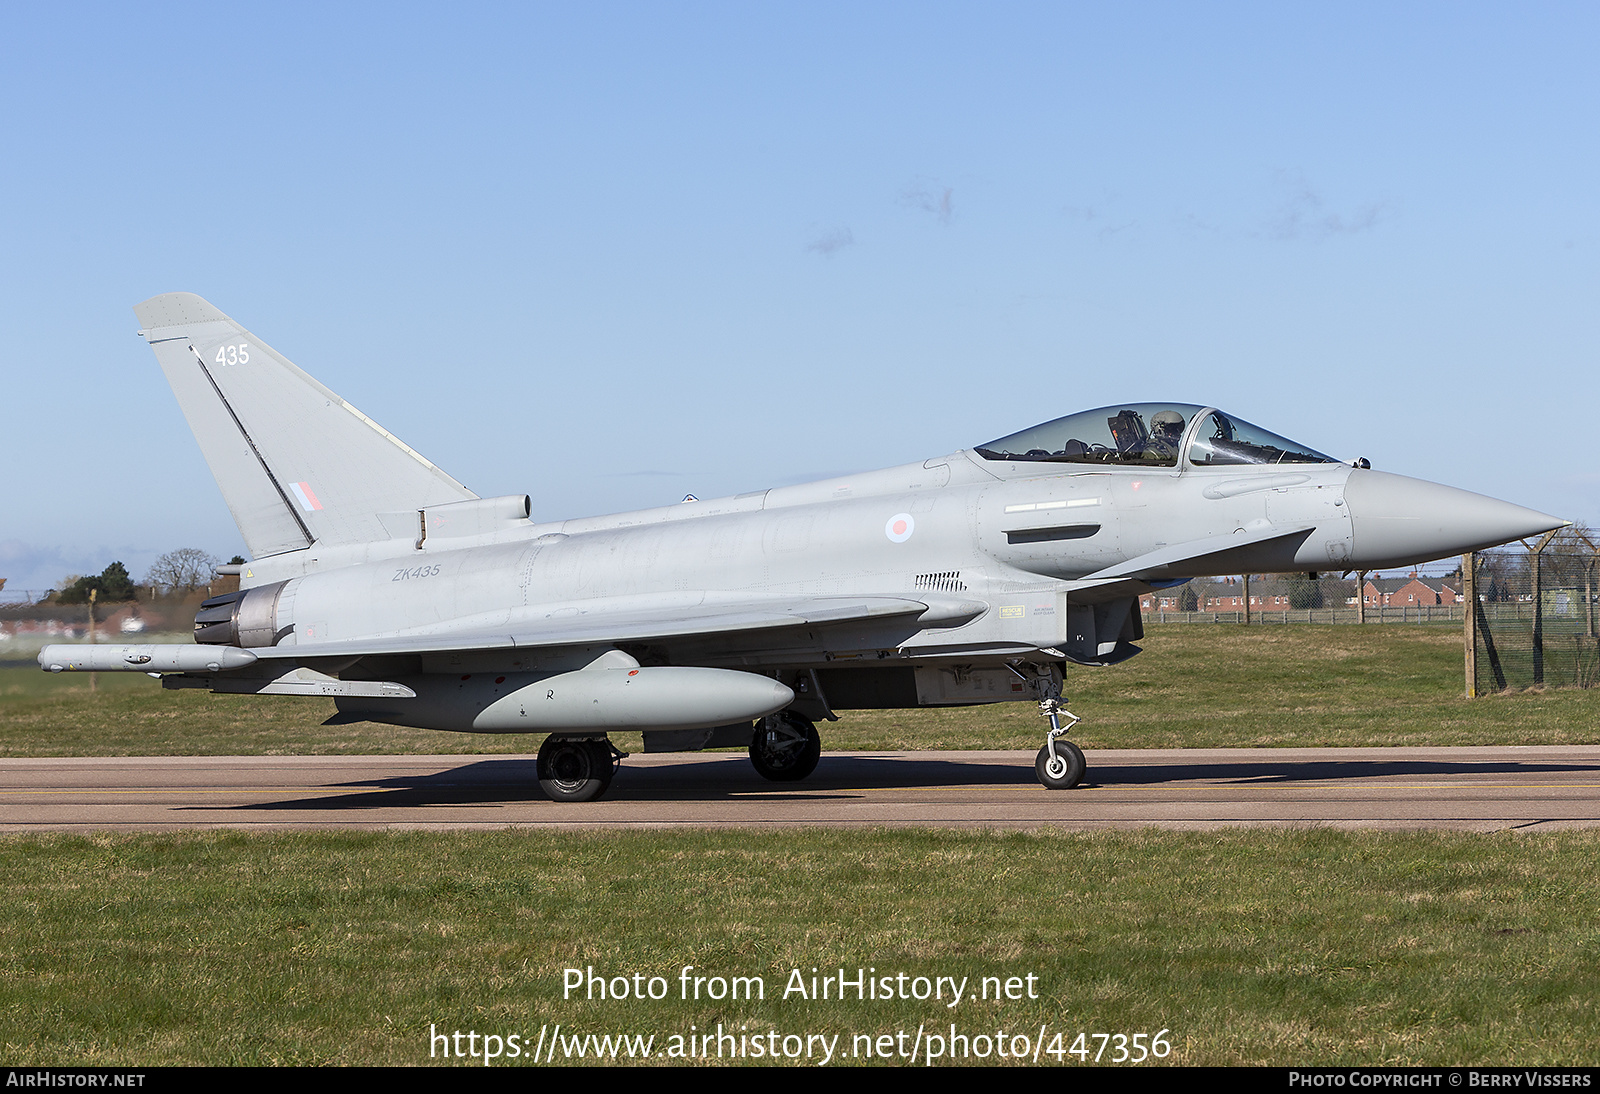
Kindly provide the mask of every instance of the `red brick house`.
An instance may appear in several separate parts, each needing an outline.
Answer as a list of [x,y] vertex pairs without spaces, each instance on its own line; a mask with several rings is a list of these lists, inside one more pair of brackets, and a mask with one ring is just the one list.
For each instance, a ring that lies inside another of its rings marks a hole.
[[1458,579],[1427,577],[1413,573],[1403,578],[1369,578],[1362,591],[1366,606],[1400,606],[1405,607],[1451,605],[1458,603],[1461,597]]

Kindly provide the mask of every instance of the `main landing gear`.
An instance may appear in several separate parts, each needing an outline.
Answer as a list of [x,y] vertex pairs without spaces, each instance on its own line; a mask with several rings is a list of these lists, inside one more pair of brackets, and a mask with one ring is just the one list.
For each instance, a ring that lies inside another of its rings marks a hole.
[[749,750],[750,759],[757,772],[765,778],[774,781],[799,781],[814,772],[820,757],[821,747],[820,736],[810,720],[790,709],[757,720]]
[[[540,787],[550,799],[560,802],[587,802],[604,796],[625,754],[616,748],[605,736],[551,735],[543,742],[537,757],[537,774]],[[779,782],[799,781],[813,773],[819,761],[821,750],[820,735],[811,720],[789,709],[756,721],[749,732],[749,756],[756,771],[766,779]],[[726,746],[734,741],[711,741],[710,747]]]
[[618,766],[626,754],[616,749],[606,737],[582,738],[550,735],[541,746],[537,760],[537,774],[541,789],[555,802],[584,802],[597,799],[607,791]]

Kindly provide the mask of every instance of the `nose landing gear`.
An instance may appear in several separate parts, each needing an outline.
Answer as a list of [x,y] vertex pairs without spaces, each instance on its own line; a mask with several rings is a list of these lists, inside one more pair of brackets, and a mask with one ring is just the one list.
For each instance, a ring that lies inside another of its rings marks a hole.
[[[1050,721],[1045,743],[1037,755],[1035,766],[1037,777],[1044,786],[1051,789],[1070,789],[1079,785],[1086,773],[1086,760],[1080,748],[1064,736],[1082,720],[1061,704],[1061,682],[1054,665],[1047,670],[1042,670],[1030,681],[1039,697],[1039,710]],[[1070,720],[1064,726],[1060,720],[1063,714]]]

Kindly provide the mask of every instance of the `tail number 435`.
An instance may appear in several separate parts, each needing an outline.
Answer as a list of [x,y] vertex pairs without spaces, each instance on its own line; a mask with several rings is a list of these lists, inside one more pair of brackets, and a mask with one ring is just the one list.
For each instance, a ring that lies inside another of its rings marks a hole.
[[216,365],[223,366],[244,364],[249,362],[248,343],[234,344],[219,347],[215,360]]

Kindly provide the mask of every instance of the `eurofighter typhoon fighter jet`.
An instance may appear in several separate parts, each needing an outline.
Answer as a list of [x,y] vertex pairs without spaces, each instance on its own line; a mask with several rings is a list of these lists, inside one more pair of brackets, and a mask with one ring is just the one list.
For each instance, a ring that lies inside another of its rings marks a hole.
[[1110,666],[1140,651],[1140,594],[1218,573],[1378,569],[1443,557],[1540,533],[1566,522],[1504,501],[1342,462],[1209,406],[1137,401],[1076,413],[955,453],[872,473],[610,516],[537,523],[527,495],[481,498],[201,298],[173,292],[134,309],[254,558],[239,570],[241,591],[206,600],[195,620],[195,645],[46,646],[39,659],[46,670],[147,671],[169,688],[333,697],[340,720],[451,730],[548,733],[536,763],[541,787],[555,800],[586,801],[605,792],[622,757],[607,732],[642,729],[646,752],[746,745],[757,772],[776,781],[803,779],[816,767],[821,747],[815,724],[838,711],[1034,701],[1047,719],[1035,769],[1045,787],[1073,788],[1086,774],[1083,753],[1063,735],[1078,720],[1060,705],[1067,666]]

